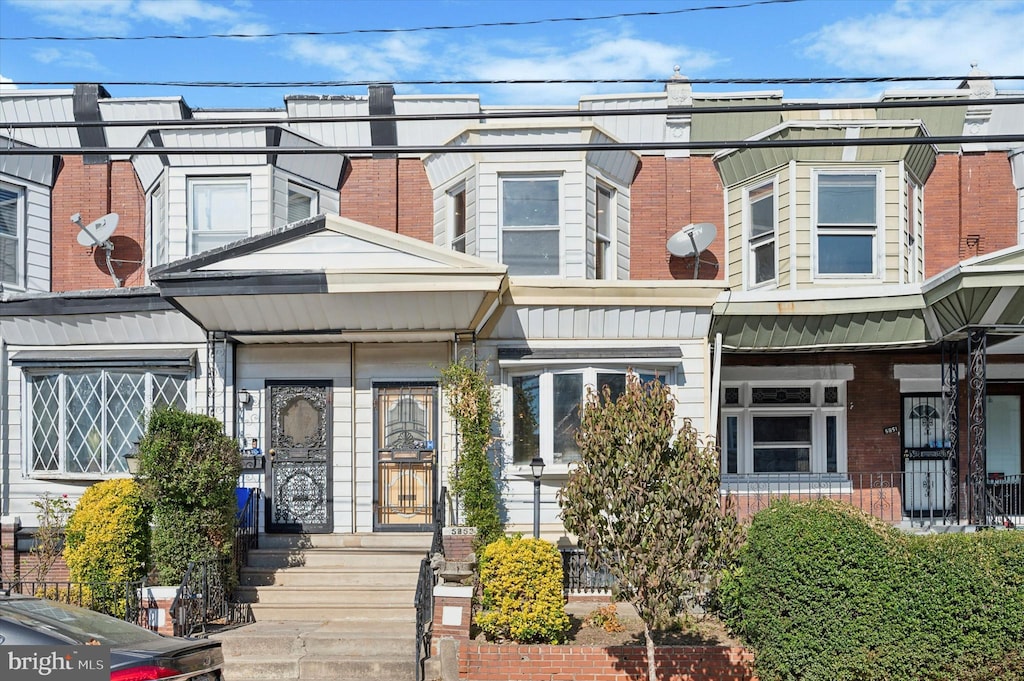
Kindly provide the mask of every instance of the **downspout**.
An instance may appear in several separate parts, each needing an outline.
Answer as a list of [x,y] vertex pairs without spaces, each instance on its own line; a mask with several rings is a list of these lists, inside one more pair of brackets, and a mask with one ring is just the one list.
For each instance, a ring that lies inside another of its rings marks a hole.
[[351,531],[354,535],[357,531],[356,500],[357,480],[356,432],[357,428],[356,419],[356,400],[357,396],[356,385],[356,343],[349,343],[350,347],[350,426],[351,489],[351,515]]
[[710,416],[709,421],[710,426],[709,431],[717,440],[719,408],[718,409],[721,381],[721,357],[722,335],[720,332],[715,334],[714,352],[712,366],[712,374]]

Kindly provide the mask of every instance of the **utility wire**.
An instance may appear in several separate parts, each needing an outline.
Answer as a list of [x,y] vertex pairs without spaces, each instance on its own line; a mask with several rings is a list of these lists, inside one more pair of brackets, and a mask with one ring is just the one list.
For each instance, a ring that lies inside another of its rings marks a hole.
[[[104,82],[103,86],[119,86],[239,88],[276,88],[295,87],[328,88],[363,87],[378,85],[408,85],[412,86],[467,85],[621,84],[664,84],[679,81],[672,78],[607,78],[603,79],[546,79],[436,80],[282,81],[122,81]],[[800,85],[845,84],[955,81],[959,82],[1024,80],[1024,74],[1016,75],[996,75],[888,76],[842,77],[774,77],[752,78],[684,78],[685,83],[698,85],[705,84],[777,84]],[[9,81],[10,86],[72,86],[86,84],[82,81]]]
[[401,154],[414,155],[460,153],[491,153],[625,151],[702,150],[771,149],[838,147],[909,146],[929,145],[1017,143],[1024,142],[1024,134],[1002,134],[998,135],[960,135],[921,137],[903,137],[761,140],[735,140],[672,142],[582,143],[550,144],[438,145],[325,146],[319,147],[258,146],[238,147],[10,147],[0,148],[0,156],[90,155],[161,156],[227,155],[314,155],[335,154],[354,156],[370,154]]
[[749,2],[727,5],[713,5],[672,10],[628,12],[605,15],[578,17],[563,17],[516,21],[486,22],[458,25],[442,25],[386,29],[354,29],[334,31],[289,31],[258,33],[218,33],[194,35],[169,34],[163,35],[128,36],[16,36],[0,37],[0,41],[131,41],[154,40],[190,40],[287,37],[323,37],[365,34],[391,34],[501,27],[515,27],[558,23],[599,21],[625,18],[665,16],[701,12],[747,8],[756,6],[797,3],[807,0],[754,0]]
[[[235,126],[359,123],[363,122],[392,121],[396,122],[482,120],[519,120],[637,116],[674,116],[746,113],[781,113],[799,111],[915,108],[935,108],[1012,105],[1024,104],[1024,97],[1011,97],[980,99],[968,99],[965,92],[964,98],[930,99],[900,99],[877,101],[846,101],[800,102],[772,104],[694,106],[629,109],[582,109],[494,111],[483,109],[476,112],[326,116],[215,118],[192,118],[179,120],[161,119],[135,119],[100,121],[32,121],[4,122],[0,125],[0,137],[4,129],[102,128],[137,127],[166,129]],[[893,119],[878,119],[879,123],[893,122]],[[840,119],[836,124],[845,123]]]

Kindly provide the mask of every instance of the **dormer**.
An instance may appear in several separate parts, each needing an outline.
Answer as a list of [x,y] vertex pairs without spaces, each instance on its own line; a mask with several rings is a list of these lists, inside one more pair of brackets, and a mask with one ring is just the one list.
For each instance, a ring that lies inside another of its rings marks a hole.
[[[322,213],[338,214],[339,210],[339,186],[345,160],[343,156],[331,153],[279,153],[279,149],[319,147],[319,143],[281,126],[245,125],[217,127],[192,126],[150,130],[139,147],[166,148],[166,154],[138,154],[131,159],[146,193],[147,209],[147,266],[151,267],[194,255]],[[204,149],[240,148],[257,150],[250,154],[217,154],[175,153],[176,149]]]
[[920,120],[851,119],[847,120],[788,120],[752,139],[771,141],[837,141],[828,145],[725,149],[714,156],[726,193],[727,281],[738,290],[911,283],[921,281],[924,273],[923,219],[923,185],[934,167],[937,151],[934,145],[917,143],[870,146],[843,144],[843,140],[928,137],[927,129]]
[[[579,145],[617,142],[607,132],[589,123],[549,122],[541,124],[491,123],[470,127],[447,143],[451,147],[468,146],[476,148],[463,153],[451,152],[428,155],[424,162],[434,195],[434,244],[507,265],[510,276],[555,277],[574,279],[629,279],[630,188],[640,157],[632,151],[540,151],[540,145]],[[481,151],[478,147],[489,145],[522,145],[522,151]]]

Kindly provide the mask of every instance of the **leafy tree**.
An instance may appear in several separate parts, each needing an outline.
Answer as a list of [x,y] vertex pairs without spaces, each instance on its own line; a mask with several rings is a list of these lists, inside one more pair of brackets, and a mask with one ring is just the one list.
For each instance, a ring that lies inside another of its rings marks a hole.
[[477,547],[484,546],[503,535],[503,528],[498,509],[498,495],[493,466],[487,451],[493,442],[492,427],[496,412],[491,383],[484,367],[474,368],[461,361],[450,364],[441,371],[441,383],[449,410],[456,422],[460,443],[458,454],[450,470],[449,481],[453,494],[460,499],[466,516],[466,524],[478,528]]
[[741,534],[734,513],[720,506],[718,457],[712,445],[702,445],[690,422],[675,431],[675,402],[667,388],[655,380],[643,385],[636,373],[627,374],[625,389],[615,400],[606,385],[600,393],[589,388],[582,407],[581,423],[577,436],[581,458],[560,496],[564,526],[578,537],[592,567],[604,564],[618,581],[612,592],[615,599],[633,604],[644,624],[650,680],[657,678],[652,631],[670,623],[678,611],[688,607],[715,583],[722,569],[738,548]]

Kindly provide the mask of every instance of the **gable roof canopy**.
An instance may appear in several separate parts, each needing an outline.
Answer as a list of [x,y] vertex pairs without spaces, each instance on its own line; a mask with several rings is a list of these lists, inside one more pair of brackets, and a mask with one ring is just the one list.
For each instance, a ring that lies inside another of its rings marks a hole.
[[428,244],[422,241],[340,217],[321,215],[151,270],[150,277],[163,296],[208,331],[222,332],[244,343],[299,341],[303,342],[447,340],[457,333],[478,332],[494,312],[507,285],[506,267]]
[[924,298],[934,316],[935,332],[951,338],[964,336],[968,327],[985,327],[994,330],[1024,335],[1024,247],[1018,246],[966,260],[924,283],[923,290]]

